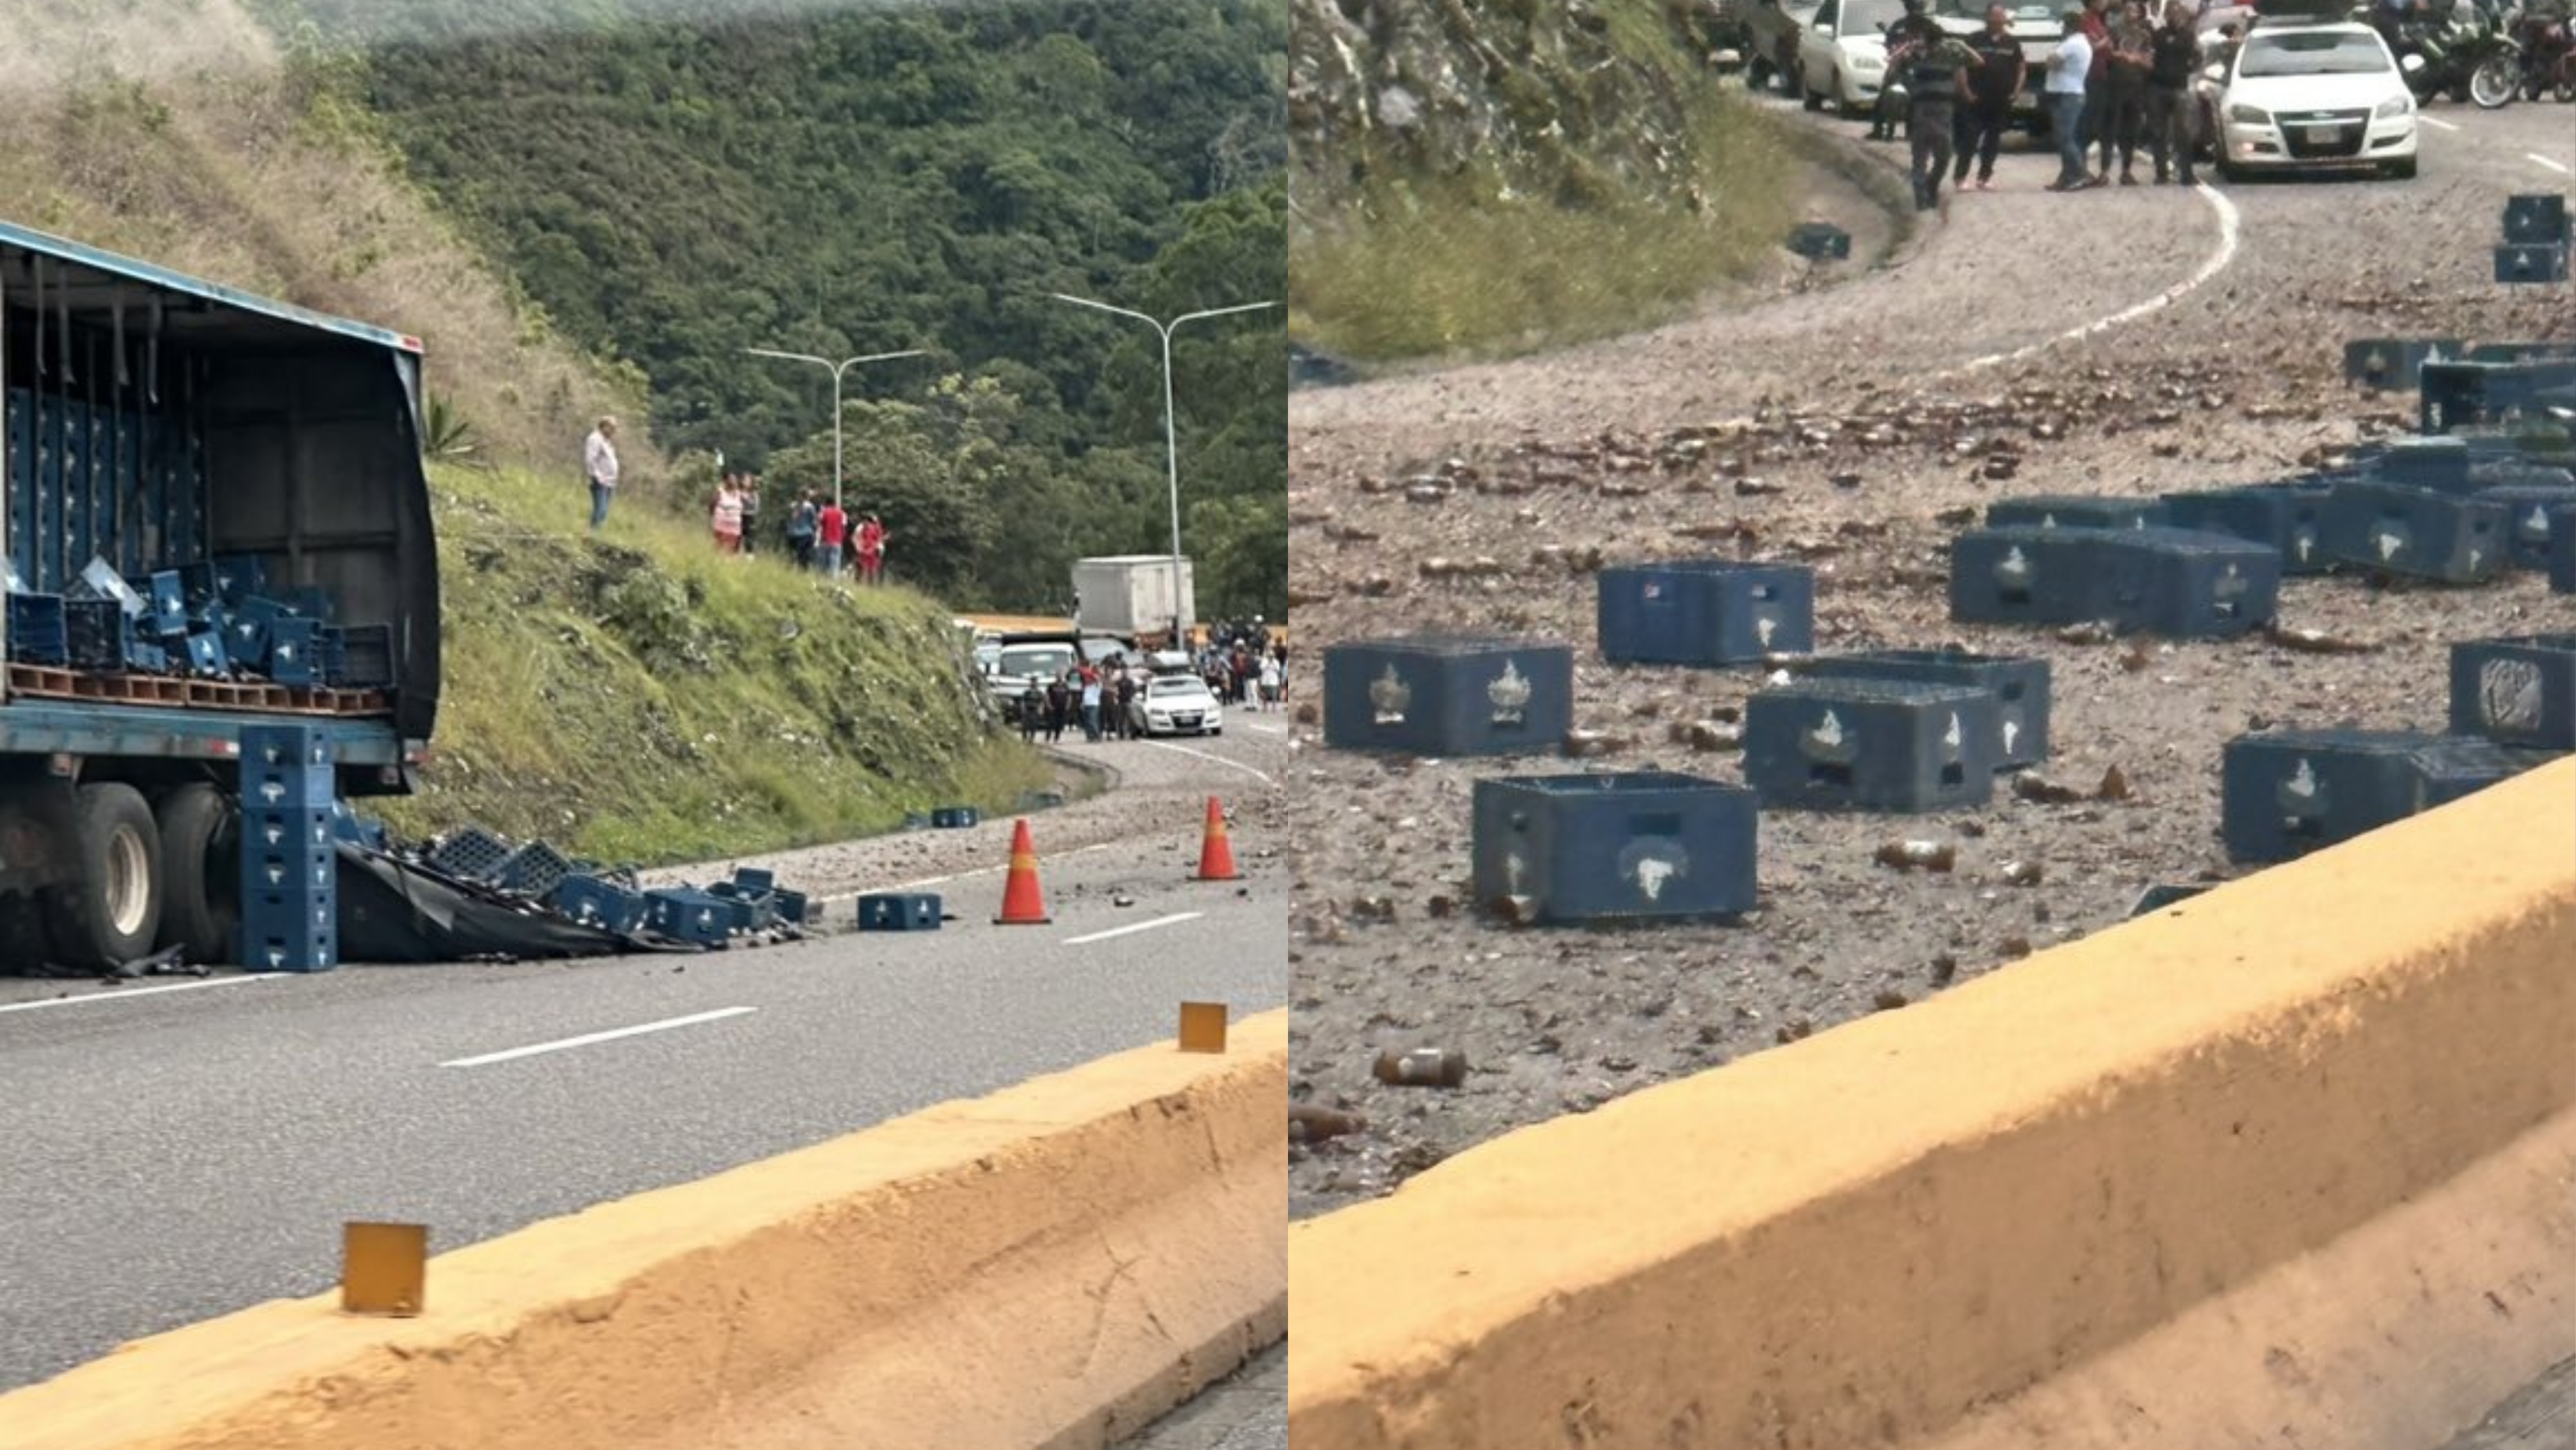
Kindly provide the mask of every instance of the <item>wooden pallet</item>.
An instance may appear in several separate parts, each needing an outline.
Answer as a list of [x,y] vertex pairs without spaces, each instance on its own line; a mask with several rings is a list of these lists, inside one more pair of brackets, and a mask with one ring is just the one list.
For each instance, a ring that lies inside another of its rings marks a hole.
[[14,696],[153,706],[341,717],[389,714],[391,704],[383,692],[290,687],[264,682],[230,681],[133,674],[94,674],[58,667],[12,662],[8,668],[8,692]]

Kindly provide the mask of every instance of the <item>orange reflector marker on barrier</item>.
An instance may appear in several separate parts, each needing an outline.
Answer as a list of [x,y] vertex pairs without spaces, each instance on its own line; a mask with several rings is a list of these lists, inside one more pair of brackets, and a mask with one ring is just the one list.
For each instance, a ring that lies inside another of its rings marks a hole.
[[1184,1053],[1224,1054],[1226,1050],[1228,1021],[1228,1008],[1224,1003],[1183,1002],[1180,1014],[1179,1048]]
[[1201,860],[1196,874],[1192,879],[1202,881],[1231,881],[1240,879],[1231,851],[1224,813],[1219,798],[1211,795],[1208,799]]
[[1047,924],[1052,920],[1045,907],[1038,877],[1033,838],[1028,821],[1024,817],[1016,823],[1001,914],[995,918],[996,924]]
[[421,1313],[424,1305],[428,1232],[424,1225],[352,1222],[344,1225],[343,1313],[410,1318]]

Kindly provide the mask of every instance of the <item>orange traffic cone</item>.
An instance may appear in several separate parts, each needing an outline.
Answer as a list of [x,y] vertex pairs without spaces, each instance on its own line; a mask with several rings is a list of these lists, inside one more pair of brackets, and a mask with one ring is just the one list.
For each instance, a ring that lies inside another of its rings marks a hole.
[[1016,823],[1001,913],[995,920],[996,924],[1047,924],[1052,921],[1045,908],[1039,882],[1032,835],[1028,821],[1024,817]]
[[1208,799],[1202,854],[1196,875],[1190,879],[1204,881],[1231,881],[1241,879],[1231,852],[1224,815],[1219,798],[1212,796]]

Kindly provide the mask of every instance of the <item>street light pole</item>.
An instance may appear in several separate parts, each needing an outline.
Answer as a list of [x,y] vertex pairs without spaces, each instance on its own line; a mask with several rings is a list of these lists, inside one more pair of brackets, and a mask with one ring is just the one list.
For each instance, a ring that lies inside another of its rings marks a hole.
[[925,350],[916,349],[866,355],[844,359],[838,362],[819,356],[761,348],[745,348],[745,353],[768,358],[811,363],[825,368],[831,373],[833,386],[833,489],[835,507],[841,507],[843,500],[843,461],[842,400],[843,380],[847,370],[855,365],[924,355]]
[[1146,314],[1091,299],[1060,293],[1049,294],[1057,300],[1141,321],[1156,330],[1161,340],[1167,452],[1167,484],[1169,489],[1171,580],[1175,618],[1172,643],[1176,648],[1181,646],[1186,623],[1177,617],[1181,606],[1181,572],[1180,514],[1177,480],[1177,449],[1171,338],[1179,326],[1190,321],[1277,307],[1275,300],[1183,313],[1166,323]]

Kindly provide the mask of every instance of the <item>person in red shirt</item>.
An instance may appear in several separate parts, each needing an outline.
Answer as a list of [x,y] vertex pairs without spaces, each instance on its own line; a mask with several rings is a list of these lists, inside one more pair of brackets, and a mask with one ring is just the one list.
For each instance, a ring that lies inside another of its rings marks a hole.
[[873,585],[881,582],[885,548],[890,535],[877,517],[871,514],[859,525],[857,532],[857,550],[859,569],[863,582]]
[[840,572],[843,546],[847,536],[848,519],[838,500],[824,505],[817,519],[817,537],[821,571],[828,577],[837,578]]

